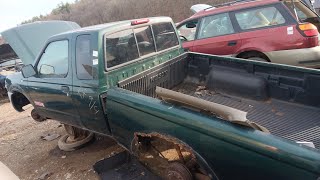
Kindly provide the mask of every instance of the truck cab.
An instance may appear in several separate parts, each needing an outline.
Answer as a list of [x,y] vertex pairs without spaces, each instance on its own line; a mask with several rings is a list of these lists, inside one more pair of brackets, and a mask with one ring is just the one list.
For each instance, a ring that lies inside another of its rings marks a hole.
[[[110,134],[110,128],[107,123],[101,98],[107,91],[108,88],[116,86],[118,82],[131,76],[160,64],[177,56],[183,52],[180,47],[178,38],[173,24],[171,18],[163,17],[158,17],[111,23],[103,25],[99,25],[80,29],[76,27],[65,32],[63,28],[57,30],[62,32],[52,36],[44,42],[38,54],[33,62],[30,57],[35,56],[36,52],[31,55],[28,51],[24,51],[23,47],[19,47],[13,46],[26,65],[30,66],[30,70],[34,69],[34,72],[22,78],[24,93],[17,90],[10,89],[14,87],[13,81],[7,80],[7,86],[10,90],[11,101],[17,109],[29,102],[35,107],[36,113],[43,117],[58,120],[63,123],[105,134]],[[24,31],[22,27],[19,33],[25,35],[29,33],[32,34],[36,31],[48,31],[52,22],[45,22],[36,26],[32,24],[23,26],[34,26],[33,32],[28,29]],[[10,30],[3,33],[9,43],[15,40],[14,36],[10,36]],[[25,94],[24,103],[18,105],[22,101],[15,100],[15,96],[21,98],[21,94]],[[45,39],[50,34],[40,38],[34,43],[42,44],[38,41]],[[63,27],[69,24],[62,22],[61,27]],[[45,29],[39,29],[40,26]]]

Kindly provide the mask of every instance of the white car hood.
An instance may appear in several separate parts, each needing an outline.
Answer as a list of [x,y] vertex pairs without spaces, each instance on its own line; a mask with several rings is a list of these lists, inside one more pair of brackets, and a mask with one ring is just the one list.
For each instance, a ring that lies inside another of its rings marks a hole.
[[208,8],[212,8],[214,7],[206,4],[197,4],[192,6],[190,7],[192,8],[190,8],[193,13],[196,13]]
[[80,26],[74,22],[62,21],[41,21],[33,23],[21,25],[11,29],[5,31],[1,33],[2,36],[6,41],[12,48],[19,57],[24,64],[33,64],[33,63],[48,39],[52,36],[60,33],[80,28]]

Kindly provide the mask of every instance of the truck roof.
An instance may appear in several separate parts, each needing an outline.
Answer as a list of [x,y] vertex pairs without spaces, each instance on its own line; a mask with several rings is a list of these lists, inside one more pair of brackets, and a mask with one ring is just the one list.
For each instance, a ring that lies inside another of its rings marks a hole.
[[[142,24],[152,24],[162,22],[170,22],[173,20],[169,17],[168,17],[162,16],[164,17],[153,17],[138,19],[127,20],[121,21],[113,22],[102,24],[95,25],[72,30],[55,35],[58,36],[75,33],[91,32],[96,31],[94,32],[103,31],[109,31],[107,30],[113,31],[113,29],[121,29],[129,27],[133,26],[132,25],[131,23],[134,21],[142,20],[148,19],[149,21]],[[53,37],[55,37],[54,35]]]
[[[130,28],[132,26],[132,22],[138,22],[137,26],[141,24],[145,25],[148,24],[152,24],[160,22],[172,22],[172,19],[169,17],[152,17],[148,18],[128,20],[97,25],[82,28],[77,24],[73,22],[63,21],[52,21],[38,22],[22,25],[8,30],[3,32],[2,34],[5,39],[10,45],[25,65],[26,64],[33,64],[33,63],[43,47],[45,46],[46,42],[59,37],[64,36],[70,35],[74,33],[78,33],[99,32],[103,33],[112,32],[126,28]],[[140,21],[142,20],[148,20],[146,21]]]

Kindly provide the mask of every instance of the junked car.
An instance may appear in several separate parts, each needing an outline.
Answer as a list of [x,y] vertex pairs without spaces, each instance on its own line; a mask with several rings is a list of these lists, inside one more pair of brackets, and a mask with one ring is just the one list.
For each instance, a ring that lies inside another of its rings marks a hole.
[[[123,147],[159,176],[165,179],[316,179],[320,177],[320,120],[320,98],[319,94],[320,71],[284,65],[188,52],[184,52],[171,18],[165,16],[109,23],[90,27],[70,29],[69,22],[45,22],[20,26],[2,33],[25,64],[21,72],[7,76],[6,83],[10,100],[16,111],[23,111],[23,107],[28,104],[33,104],[33,117],[37,120],[53,119],[65,124],[70,137],[83,139],[89,136],[88,131],[112,137]],[[34,51],[23,51],[27,42]],[[48,38],[39,42],[40,38],[30,38],[34,35]],[[49,34],[55,29],[55,34]],[[62,27],[69,27],[67,31]]]
[[198,12],[189,18],[179,23],[177,27],[179,33],[182,39],[184,48],[194,52],[219,55],[223,55],[268,62],[318,68],[320,65],[320,57],[319,34],[320,20],[317,14],[307,7],[305,4],[298,0],[269,0],[257,1],[237,1],[205,9]]

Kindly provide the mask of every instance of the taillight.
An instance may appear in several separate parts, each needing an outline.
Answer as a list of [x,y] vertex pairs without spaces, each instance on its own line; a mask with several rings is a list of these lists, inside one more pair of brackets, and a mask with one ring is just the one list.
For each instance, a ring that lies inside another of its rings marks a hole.
[[140,20],[135,20],[131,22],[131,25],[137,25],[147,23],[149,22],[149,19],[138,19]]
[[307,37],[318,36],[319,33],[316,26],[310,23],[305,23],[307,24],[301,24],[298,26],[300,31],[301,31],[302,35],[306,36]]

